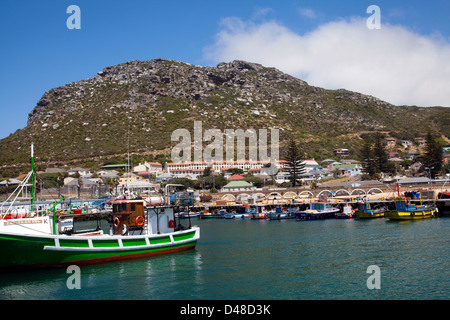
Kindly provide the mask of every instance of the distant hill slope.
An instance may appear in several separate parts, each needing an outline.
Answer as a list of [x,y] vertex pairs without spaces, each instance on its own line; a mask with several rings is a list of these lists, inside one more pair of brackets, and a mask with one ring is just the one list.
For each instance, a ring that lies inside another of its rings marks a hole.
[[345,90],[328,90],[311,86],[305,82],[273,68],[268,68],[258,64],[241,61],[220,64],[216,67],[202,67],[171,60],[156,59],[151,61],[133,61],[106,68],[91,79],[83,80],[52,89],[44,94],[29,115],[27,126],[0,141],[0,165],[29,162],[29,145],[33,140],[39,162],[94,158],[107,155],[123,154],[129,150],[136,153],[169,152],[174,144],[170,142],[171,133],[178,128],[193,130],[194,119],[203,121],[203,128],[233,129],[242,128],[281,128],[281,141],[290,135],[303,142],[308,156],[325,159],[332,156],[332,150],[339,147],[349,148],[352,152],[359,148],[361,134],[380,130],[398,138],[410,138],[425,133],[428,127],[450,138],[450,108],[438,107],[421,108],[417,107],[395,106],[371,96]]

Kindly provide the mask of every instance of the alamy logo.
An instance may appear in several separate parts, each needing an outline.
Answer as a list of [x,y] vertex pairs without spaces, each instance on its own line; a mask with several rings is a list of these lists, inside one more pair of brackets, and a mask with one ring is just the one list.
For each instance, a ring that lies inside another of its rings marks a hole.
[[73,265],[71,265],[67,268],[66,273],[71,274],[68,278],[66,282],[67,288],[70,290],[77,289],[81,289],[81,272],[79,266]]
[[381,289],[381,273],[380,268],[376,265],[370,265],[367,269],[366,274],[371,274],[367,280],[366,284],[368,289],[372,290],[375,289]]
[[[276,166],[279,159],[279,129],[270,129],[270,157],[268,154],[268,129],[259,129],[258,132],[254,129],[248,129],[244,131],[243,129],[225,129],[223,133],[220,129],[206,129],[203,135],[202,121],[194,121],[194,138],[192,142],[191,137],[191,133],[186,129],[177,129],[171,134],[171,142],[180,142],[172,149],[171,156],[171,160],[175,163],[192,162],[192,149],[194,154],[194,162],[206,162],[212,166],[212,162],[235,161],[235,149],[237,161],[246,161],[244,160],[270,162],[271,170],[276,170]],[[203,149],[203,142],[208,142],[212,142]],[[246,159],[246,150],[248,150],[249,159]],[[224,145],[226,157],[224,159]],[[247,147],[246,141],[249,142]]]
[[377,29],[381,29],[381,11],[379,6],[375,5],[370,5],[365,12],[369,14],[372,13],[372,15],[367,19],[366,24],[367,28],[371,30]]
[[69,30],[76,29],[81,29],[81,10],[79,6],[75,5],[71,5],[67,8],[66,13],[71,14],[71,15],[67,18],[66,25]]

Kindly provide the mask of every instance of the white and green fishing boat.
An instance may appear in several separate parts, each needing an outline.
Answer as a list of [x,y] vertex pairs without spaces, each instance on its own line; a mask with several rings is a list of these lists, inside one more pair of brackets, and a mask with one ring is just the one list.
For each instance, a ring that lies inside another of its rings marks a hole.
[[106,233],[100,227],[90,230],[76,230],[73,215],[57,214],[55,204],[50,210],[39,212],[35,211],[34,204],[34,188],[36,173],[34,168],[33,145],[31,156],[32,170],[22,184],[16,190],[20,191],[31,178],[31,209],[25,216],[15,217],[9,215],[8,205],[3,204],[0,208],[0,269],[14,269],[89,264],[139,258],[181,251],[195,248],[196,244],[200,237],[200,229],[195,226],[184,227],[175,223],[174,207],[168,206],[146,206],[145,200],[139,199],[129,199],[112,201],[113,211],[111,215],[110,228]]

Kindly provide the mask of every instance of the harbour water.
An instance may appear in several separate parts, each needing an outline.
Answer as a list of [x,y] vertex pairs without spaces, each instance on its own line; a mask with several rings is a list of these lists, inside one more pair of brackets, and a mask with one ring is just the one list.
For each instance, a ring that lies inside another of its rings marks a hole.
[[[192,223],[201,227],[201,238],[195,250],[147,259],[82,267],[80,271],[80,289],[69,289],[67,283],[70,275],[65,268],[0,274],[0,300],[33,300],[37,299],[80,300],[300,300],[447,300],[450,296],[449,242],[450,218],[438,218],[418,221],[393,222],[385,219],[367,220],[331,220],[308,221],[224,220],[220,219],[200,220],[195,219]],[[379,266],[380,289],[368,289],[367,282],[372,273],[368,273],[368,266]],[[103,221],[103,228],[107,229],[107,223]]]

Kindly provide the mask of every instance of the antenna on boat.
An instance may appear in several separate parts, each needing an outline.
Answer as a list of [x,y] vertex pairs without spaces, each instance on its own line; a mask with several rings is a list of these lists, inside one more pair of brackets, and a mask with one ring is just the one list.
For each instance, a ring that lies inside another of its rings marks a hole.
[[35,187],[36,177],[34,165],[34,145],[35,144],[31,143],[31,160],[30,158],[31,166],[31,203],[30,212],[34,212],[34,208],[35,192]]

